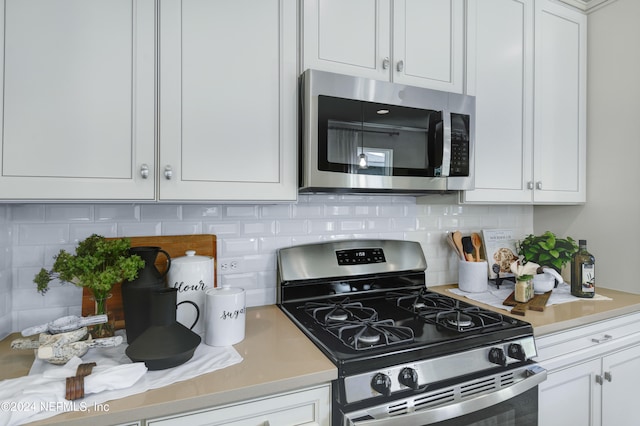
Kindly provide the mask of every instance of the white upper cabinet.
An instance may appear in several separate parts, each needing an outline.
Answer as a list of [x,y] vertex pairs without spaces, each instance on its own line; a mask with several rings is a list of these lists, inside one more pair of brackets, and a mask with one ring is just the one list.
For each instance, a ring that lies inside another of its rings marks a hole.
[[239,0],[235,1],[171,0],[32,0],[28,1],[6,0],[0,10],[4,19],[2,68],[3,92],[0,199],[19,200],[23,199],[169,201],[221,200],[226,201],[296,200],[297,194],[296,154],[297,8],[296,0]]
[[505,203],[572,204],[586,202],[586,16],[582,13],[547,0],[470,0],[468,4],[467,92],[476,96],[476,147],[475,190],[461,193],[462,201],[472,203]]
[[535,46],[535,83],[534,132],[535,138],[533,183],[534,181],[534,201],[540,203],[578,203],[586,201],[586,68],[587,17],[583,14],[547,0],[536,0]]
[[463,89],[464,51],[464,5],[462,0],[349,0],[305,0],[302,4],[302,71],[309,68],[369,78],[399,82],[405,84],[461,93]]
[[249,0],[216,2],[199,0],[161,0],[160,5],[160,60],[159,65],[160,117],[159,148],[160,200],[295,200],[297,196],[296,149],[297,140],[296,123],[297,64],[296,60],[297,14],[296,0]]
[[[154,0],[98,0],[89,2],[82,0],[5,0],[0,7],[2,29],[0,46],[3,50],[0,72],[3,83],[0,87],[2,100],[0,115],[2,133],[0,157],[0,199],[108,199],[153,200],[155,189],[153,174],[155,164],[154,131]],[[151,173],[146,180],[140,173],[144,164]]]

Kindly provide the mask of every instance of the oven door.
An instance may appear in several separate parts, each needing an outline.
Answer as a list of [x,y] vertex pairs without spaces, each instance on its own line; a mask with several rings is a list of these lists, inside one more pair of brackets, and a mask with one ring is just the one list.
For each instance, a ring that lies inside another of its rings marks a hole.
[[421,426],[425,425],[452,426],[478,426],[483,425],[506,426],[536,426],[538,422],[538,385],[547,378],[547,371],[536,365],[530,365],[494,375],[472,380],[447,387],[429,391],[412,397],[373,407],[344,414],[342,424],[351,426],[374,425]]

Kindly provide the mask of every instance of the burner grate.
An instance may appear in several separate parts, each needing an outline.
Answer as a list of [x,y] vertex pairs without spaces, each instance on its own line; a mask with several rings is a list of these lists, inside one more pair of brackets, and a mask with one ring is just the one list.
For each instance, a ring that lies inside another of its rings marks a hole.
[[396,305],[419,316],[428,322],[449,330],[460,332],[468,332],[503,326],[505,322],[505,317],[499,313],[482,309],[473,305],[469,305],[456,299],[438,293],[430,292],[424,288],[416,292],[389,292],[387,299],[395,301]]
[[358,321],[329,327],[326,329],[346,345],[357,350],[364,350],[373,348],[382,347],[405,343],[411,343],[414,339],[414,334],[412,329],[408,327],[395,325],[394,320],[370,321]]
[[338,324],[342,324],[346,321],[373,321],[378,319],[378,315],[376,310],[369,307],[365,307],[361,302],[352,302],[347,298],[338,301],[320,302],[309,302],[305,304],[303,308],[308,314],[312,316],[317,323],[323,326],[330,326]]
[[404,343],[411,343],[414,339],[414,331],[409,327],[396,325],[392,319],[379,320],[377,311],[373,308],[365,306],[360,302],[352,302],[347,298],[335,301],[321,302],[308,302],[303,306],[303,310],[314,319],[317,323],[351,349],[362,350]]

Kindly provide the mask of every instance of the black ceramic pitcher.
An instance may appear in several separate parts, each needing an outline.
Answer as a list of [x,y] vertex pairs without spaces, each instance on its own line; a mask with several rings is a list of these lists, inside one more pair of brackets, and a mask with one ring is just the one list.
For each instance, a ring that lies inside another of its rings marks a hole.
[[196,323],[199,315],[198,305],[190,301],[177,302],[177,288],[164,288],[152,292],[151,299],[151,324],[125,351],[126,355],[134,362],[144,362],[149,370],[158,370],[170,368],[180,365],[192,358],[195,351],[201,340],[200,336],[176,320],[176,311],[179,305],[190,304],[197,310]]
[[[165,278],[171,265],[171,259],[168,253],[159,247],[149,246],[144,246],[140,247],[132,247],[129,251],[131,255],[138,255],[144,260],[145,266],[138,271],[138,276],[135,280],[122,282],[122,300],[125,320],[125,324],[127,339],[127,343],[131,344],[138,336],[148,328],[150,324],[151,306],[151,296],[153,291],[166,287],[166,283]],[[156,268],[155,263],[160,252],[167,258],[167,266],[166,270],[163,274]]]

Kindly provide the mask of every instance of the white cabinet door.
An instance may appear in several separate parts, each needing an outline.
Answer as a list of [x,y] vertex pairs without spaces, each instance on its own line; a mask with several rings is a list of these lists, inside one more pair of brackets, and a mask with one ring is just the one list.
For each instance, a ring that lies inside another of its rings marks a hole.
[[302,2],[302,70],[314,69],[375,79],[390,80],[391,58],[390,38],[391,12],[390,0],[306,0]]
[[476,97],[476,143],[475,190],[462,193],[464,202],[531,202],[531,191],[526,187],[532,173],[533,125],[533,25],[534,16],[533,0],[481,0],[468,2],[468,62],[471,67],[467,71],[467,91]]
[[329,425],[331,420],[331,391],[330,384],[260,399],[256,399],[221,407],[193,412],[189,412],[167,417],[147,420],[145,424],[149,426],[188,426],[203,425],[212,426],[216,425],[233,426],[280,425],[284,426],[297,425]]
[[638,402],[637,391],[640,380],[640,346],[636,346],[604,357],[602,363],[603,390],[602,407],[602,425],[630,426],[638,424],[637,416],[631,414]]
[[596,377],[601,371],[601,363],[599,358],[548,374],[547,380],[539,385],[539,415],[538,424],[546,426],[564,426],[569,425],[596,426],[600,424],[600,402],[602,387],[596,383]]
[[[0,96],[3,100],[0,113],[2,132],[1,148],[0,199],[111,199],[148,200],[154,198],[155,143],[154,138],[154,0],[98,0],[89,2],[82,0],[5,0],[0,6],[0,21],[4,26],[0,32],[2,53]],[[141,176],[140,171],[145,163],[150,171],[147,180]]]
[[467,92],[476,95],[476,147],[475,190],[462,193],[462,201],[473,203],[575,204],[585,202],[586,165],[586,15],[548,0],[484,0],[469,2]]
[[462,0],[393,0],[393,80],[404,84],[459,93],[463,93],[464,49],[464,5]]
[[547,0],[536,0],[535,53],[534,173],[533,173],[535,188],[533,192],[534,203],[578,203],[586,201],[586,36],[587,16],[584,14]]
[[236,1],[174,0],[160,0],[160,63],[159,67],[160,109],[160,178],[160,200],[295,200],[297,193],[296,156],[296,15],[296,0],[240,0]]
[[361,0],[306,0],[302,3],[303,43],[302,70],[314,69],[381,80],[395,81],[403,84],[463,93],[464,51],[464,0]]

